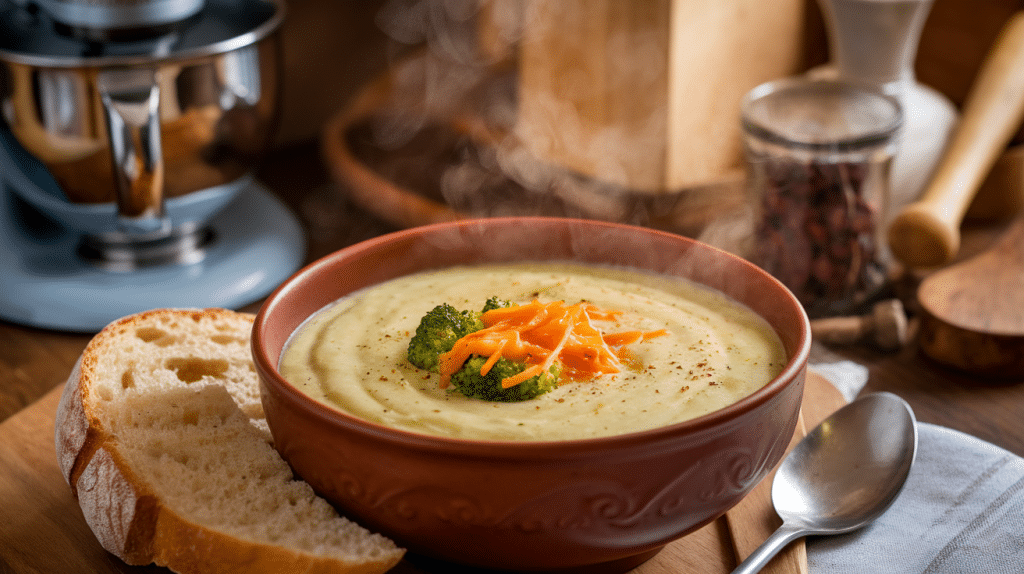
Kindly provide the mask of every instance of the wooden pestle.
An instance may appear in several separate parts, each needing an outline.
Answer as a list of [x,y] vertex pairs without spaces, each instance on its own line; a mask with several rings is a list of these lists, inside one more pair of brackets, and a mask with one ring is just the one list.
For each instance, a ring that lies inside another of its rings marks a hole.
[[961,118],[929,184],[919,200],[907,205],[893,220],[889,229],[889,244],[895,256],[908,266],[914,268],[929,268],[949,263],[958,252],[960,241],[960,225],[969,205],[985,177],[1024,119],[1024,12],[1018,12],[1011,17],[993,44],[965,101]]
[[811,328],[813,338],[824,343],[844,345],[853,344],[868,340],[880,349],[888,351],[897,350],[906,345],[909,340],[908,320],[902,302],[898,299],[890,299],[876,303],[872,308],[871,313],[862,316],[832,317],[811,320]]

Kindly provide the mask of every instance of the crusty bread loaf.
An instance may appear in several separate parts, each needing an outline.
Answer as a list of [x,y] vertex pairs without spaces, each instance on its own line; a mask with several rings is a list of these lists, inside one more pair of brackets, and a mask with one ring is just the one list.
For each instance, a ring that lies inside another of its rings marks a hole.
[[109,325],[93,338],[70,376],[58,408],[55,437],[59,467],[80,504],[88,524],[104,548],[131,565],[155,563],[180,573],[249,572],[383,572],[397,563],[404,553],[393,542],[340,516],[305,483],[294,478],[289,466],[274,450],[260,403],[257,377],[251,361],[249,339],[254,316],[221,309],[187,310],[160,309],[126,317]]

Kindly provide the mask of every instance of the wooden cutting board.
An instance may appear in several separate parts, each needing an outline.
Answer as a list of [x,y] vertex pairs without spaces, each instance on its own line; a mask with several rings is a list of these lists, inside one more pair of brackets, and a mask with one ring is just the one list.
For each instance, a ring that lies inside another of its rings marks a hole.
[[[62,388],[60,385],[36,403],[0,424],[0,522],[0,572],[18,574],[66,572],[123,573],[136,574],[145,572],[166,573],[166,569],[154,567],[130,567],[103,550],[87,526],[76,502],[57,468],[54,444],[54,417]],[[730,573],[736,563],[729,523],[723,518],[669,545],[655,557],[635,570],[634,574]],[[809,373],[804,398],[803,425],[809,430],[843,404],[843,398],[832,385],[816,374]],[[761,511],[759,522],[770,529],[777,519],[769,505],[756,505]],[[424,572],[404,562],[394,570],[395,574],[410,574]]]

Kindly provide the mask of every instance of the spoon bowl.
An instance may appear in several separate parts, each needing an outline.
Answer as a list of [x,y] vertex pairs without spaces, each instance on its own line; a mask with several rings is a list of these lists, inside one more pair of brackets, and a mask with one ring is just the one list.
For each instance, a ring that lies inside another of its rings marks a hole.
[[916,420],[910,406],[895,394],[881,392],[867,395],[843,407],[811,431],[786,457],[776,473],[772,488],[773,505],[783,522],[782,526],[734,570],[734,574],[751,574],[758,571],[777,553],[794,539],[809,535],[841,534],[861,528],[876,519],[889,508],[902,490],[916,456],[917,442]]

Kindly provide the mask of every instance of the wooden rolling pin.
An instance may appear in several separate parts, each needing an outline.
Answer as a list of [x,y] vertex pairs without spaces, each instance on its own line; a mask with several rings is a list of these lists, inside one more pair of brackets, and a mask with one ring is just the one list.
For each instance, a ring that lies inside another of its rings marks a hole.
[[893,220],[889,229],[889,243],[894,255],[911,268],[928,268],[942,265],[952,260],[959,248],[961,223],[969,205],[988,172],[1008,144],[1024,118],[1024,12],[1018,12],[1010,18],[991,48],[965,101],[960,121],[929,184],[919,200],[907,205]]

